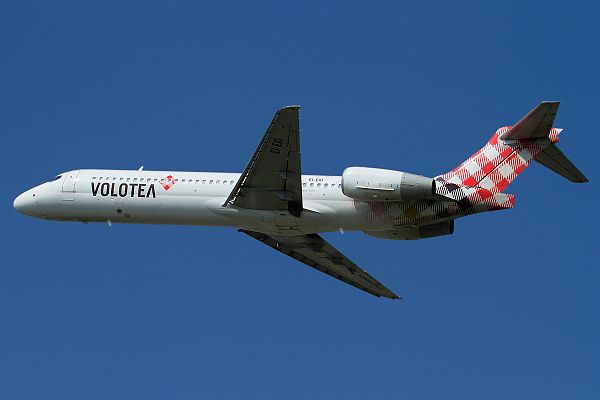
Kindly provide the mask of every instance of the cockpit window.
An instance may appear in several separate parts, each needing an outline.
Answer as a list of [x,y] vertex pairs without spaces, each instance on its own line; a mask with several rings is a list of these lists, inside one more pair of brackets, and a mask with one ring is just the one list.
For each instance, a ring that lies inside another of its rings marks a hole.
[[49,181],[51,182],[55,181],[61,178],[62,176],[63,175],[58,175],[56,176],[52,179]]

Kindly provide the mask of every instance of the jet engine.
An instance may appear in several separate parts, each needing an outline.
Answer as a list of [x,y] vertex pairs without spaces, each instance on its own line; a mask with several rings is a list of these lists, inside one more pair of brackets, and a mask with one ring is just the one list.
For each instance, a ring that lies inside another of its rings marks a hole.
[[434,179],[422,176],[399,171],[364,167],[349,167],[344,170],[342,177],[342,192],[347,196],[358,200],[369,201],[375,201],[394,200],[392,201],[423,199],[433,199],[435,192],[435,183]]
[[383,239],[400,240],[414,240],[434,237],[448,235],[452,234],[454,230],[454,220],[435,224],[416,226],[406,226],[396,230],[380,231],[365,231],[366,234],[370,236]]

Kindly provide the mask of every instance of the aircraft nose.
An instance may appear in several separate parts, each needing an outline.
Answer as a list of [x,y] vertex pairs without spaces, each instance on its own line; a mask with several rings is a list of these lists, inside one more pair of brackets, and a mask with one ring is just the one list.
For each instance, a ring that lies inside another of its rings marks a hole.
[[37,203],[35,191],[34,193],[32,189],[23,193],[16,197],[13,203],[13,207],[18,211],[24,214],[31,215],[34,211]]

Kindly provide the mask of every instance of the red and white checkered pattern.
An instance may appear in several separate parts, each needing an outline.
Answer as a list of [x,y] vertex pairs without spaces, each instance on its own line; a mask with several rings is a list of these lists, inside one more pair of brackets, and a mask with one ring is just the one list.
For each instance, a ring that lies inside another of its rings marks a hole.
[[549,136],[550,141],[553,143],[557,143],[559,140],[558,136],[562,131],[564,129],[556,128],[551,128]]
[[160,182],[164,189],[167,191],[173,186],[175,185],[175,181],[172,175],[169,175]]
[[375,223],[391,223],[398,226],[428,224],[451,219],[470,214],[510,208],[514,207],[515,195],[502,193],[506,188],[550,142],[555,143],[562,129],[551,128],[548,139],[530,140],[509,140],[503,141],[498,138],[512,127],[504,127],[497,130],[485,146],[452,171],[435,178],[436,184],[436,193],[444,197],[434,200],[416,200],[373,202],[353,201],[354,207],[363,217],[366,222]]
[[498,129],[486,145],[453,170],[436,178],[437,184],[436,193],[455,200],[459,203],[460,210],[464,212],[471,208],[476,212],[514,207],[514,196],[501,194],[506,188],[543,150],[551,142],[558,142],[558,134],[563,130],[554,128],[551,129],[548,139],[536,140],[508,140],[504,141],[498,138],[512,127],[503,127]]

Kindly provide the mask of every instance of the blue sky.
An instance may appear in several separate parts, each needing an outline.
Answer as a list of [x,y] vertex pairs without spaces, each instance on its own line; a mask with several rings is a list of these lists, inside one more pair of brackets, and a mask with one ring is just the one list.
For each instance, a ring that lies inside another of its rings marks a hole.
[[[600,393],[600,322],[598,318],[598,149],[598,6],[593,2],[495,2],[491,4],[452,2],[343,2],[285,3],[223,2],[219,5],[197,2],[48,2],[4,1],[0,6],[0,129],[5,145],[0,162],[6,179],[0,187],[3,260],[0,275],[0,397],[13,399],[198,398],[385,398],[596,399]],[[31,219],[12,210],[15,195],[67,169],[102,168],[219,171],[241,171],[278,106],[302,104],[302,161],[304,172],[338,175],[349,165],[368,165],[430,175],[447,172],[483,145],[498,127],[513,123],[542,100],[562,101],[555,126],[565,128],[560,147],[593,182],[575,185],[537,165],[530,166],[507,191],[516,195],[516,209],[459,219],[453,236],[410,242],[380,241],[358,232],[323,235],[335,246],[406,299],[395,302],[366,295],[283,256],[232,229],[221,228],[60,223]]]

